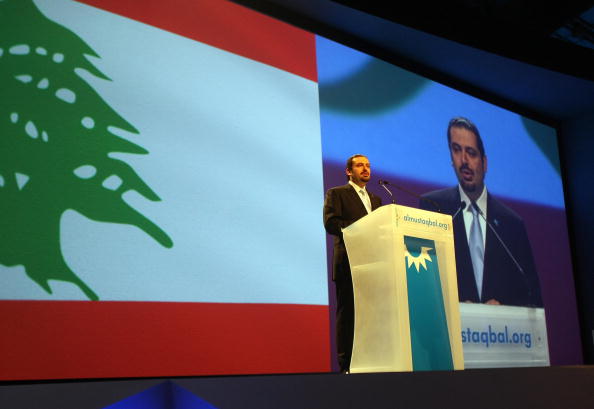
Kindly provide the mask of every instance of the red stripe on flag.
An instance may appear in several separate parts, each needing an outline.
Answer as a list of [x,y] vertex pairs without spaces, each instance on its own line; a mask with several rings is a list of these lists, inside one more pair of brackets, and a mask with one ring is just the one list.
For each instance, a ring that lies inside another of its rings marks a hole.
[[154,26],[231,52],[284,70],[317,82],[315,35],[239,5],[223,0],[142,0],[77,0],[80,2]]
[[201,303],[45,301],[1,301],[0,306],[0,323],[2,330],[0,341],[0,380],[13,380],[95,378],[238,374],[325,372],[330,370],[328,306],[272,304],[235,304]]

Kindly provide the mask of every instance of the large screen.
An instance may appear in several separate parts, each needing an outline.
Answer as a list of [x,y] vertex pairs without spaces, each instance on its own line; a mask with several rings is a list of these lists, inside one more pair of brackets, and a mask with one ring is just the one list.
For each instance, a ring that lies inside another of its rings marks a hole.
[[[495,230],[512,255],[507,254],[494,236],[486,246],[485,263],[490,263],[497,274],[516,275],[516,281],[529,280],[533,288],[528,299],[509,297],[510,304],[545,308],[550,364],[558,364],[581,361],[579,333],[561,173],[555,128],[494,105],[330,40],[317,37],[317,50],[325,188],[344,184],[345,159],[356,153],[367,155],[372,167],[372,181],[367,185],[370,190],[383,198],[384,203],[391,203],[392,197],[377,183],[380,179],[387,181],[397,204],[454,214],[461,201],[437,200],[458,190],[457,171],[448,141],[448,127],[451,119],[466,120],[475,126],[483,142],[485,161],[484,183],[493,203],[486,235]],[[461,272],[464,267],[464,260],[457,251],[458,283],[461,302],[468,301]],[[489,260],[489,244],[499,248],[499,252]],[[462,333],[465,346],[472,343],[472,337]],[[456,242],[457,249],[465,246],[465,238]],[[507,216],[497,216],[497,208],[504,209]],[[512,258],[520,264],[523,271],[519,271]],[[534,347],[534,343],[525,343],[524,348]],[[519,235],[528,235],[527,240],[520,240]],[[512,221],[523,228],[512,228]],[[532,257],[523,257],[524,253],[532,253]],[[419,198],[425,194],[431,201]]]
[[[337,43],[228,2],[216,0],[134,1],[8,0],[0,3],[0,22],[4,33],[0,45],[0,196],[2,235],[0,239],[0,380],[309,372],[332,370],[331,350],[333,291],[329,283],[327,238],[321,216],[324,189],[344,183],[344,160],[355,152],[367,155],[373,165],[373,180],[388,179],[419,193],[456,185],[445,138],[447,123],[454,116],[470,117],[482,133],[489,159],[488,190],[524,218],[536,262],[547,317],[551,363],[580,363],[577,322],[555,129],[464,94]],[[397,203],[418,206],[415,196],[397,193]]]

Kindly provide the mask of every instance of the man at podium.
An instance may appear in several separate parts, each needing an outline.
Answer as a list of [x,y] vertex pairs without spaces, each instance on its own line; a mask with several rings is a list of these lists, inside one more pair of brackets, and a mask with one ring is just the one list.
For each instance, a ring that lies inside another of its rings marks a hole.
[[335,283],[337,304],[336,321],[336,337],[338,361],[341,372],[347,372],[349,368],[353,344],[354,322],[354,310],[353,287],[349,263],[341,229],[345,228],[377,208],[381,206],[381,198],[366,190],[366,185],[370,179],[371,173],[370,162],[364,155],[356,154],[347,159],[345,172],[348,180],[347,184],[329,189],[325,197],[323,212],[324,227],[328,233],[334,236],[333,261],[333,272],[332,277]]
[[484,147],[478,128],[468,118],[456,117],[450,121],[447,131],[448,143],[452,165],[459,183],[456,187],[426,193],[422,196],[431,201],[421,200],[419,208],[435,211],[430,202],[437,202],[442,212],[453,216],[454,236],[459,298],[460,302],[470,302],[537,307],[542,307],[542,302],[539,283],[531,248],[523,221],[515,212],[495,198],[487,191],[484,181],[487,170],[487,158]]

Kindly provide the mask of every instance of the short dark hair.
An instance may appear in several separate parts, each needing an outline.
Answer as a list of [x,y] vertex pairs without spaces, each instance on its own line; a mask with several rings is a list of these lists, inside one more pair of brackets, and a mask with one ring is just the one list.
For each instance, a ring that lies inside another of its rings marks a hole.
[[[346,169],[352,171],[353,164],[353,160],[358,157],[367,157],[366,155],[360,154],[355,154],[348,158],[346,164]],[[346,175],[347,179],[347,182],[351,178],[347,175]]]
[[485,156],[485,151],[483,142],[478,129],[474,123],[468,119],[463,117],[455,117],[450,120],[447,130],[448,149],[450,149],[451,140],[451,136],[450,131],[452,127],[462,128],[466,129],[471,132],[476,136],[477,145],[480,153],[481,154],[481,158]]

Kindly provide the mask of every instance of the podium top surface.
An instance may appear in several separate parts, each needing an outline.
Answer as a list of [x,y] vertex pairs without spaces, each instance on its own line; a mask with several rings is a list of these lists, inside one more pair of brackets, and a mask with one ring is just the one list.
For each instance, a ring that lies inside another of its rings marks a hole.
[[434,212],[395,204],[389,204],[380,207],[343,230],[347,232],[353,230],[357,229],[364,225],[383,223],[393,223],[399,228],[417,230],[421,230],[425,232],[443,234],[453,234],[453,224],[451,215]]

